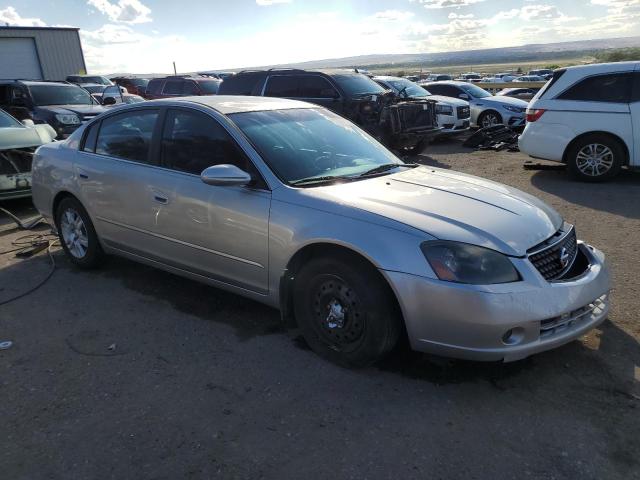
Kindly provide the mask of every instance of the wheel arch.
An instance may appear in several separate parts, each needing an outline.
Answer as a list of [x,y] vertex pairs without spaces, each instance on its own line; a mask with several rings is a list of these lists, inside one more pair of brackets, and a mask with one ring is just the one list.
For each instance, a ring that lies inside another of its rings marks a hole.
[[52,216],[55,223],[57,209],[62,200],[66,198],[75,198],[78,202],[82,203],[79,198],[68,190],[63,190],[58,192],[57,192],[53,199],[52,206],[52,211],[51,209]]
[[625,141],[619,136],[613,133],[605,131],[598,131],[596,130],[583,133],[575,137],[566,147],[563,153],[562,159],[562,163],[568,164],[568,155],[571,150],[578,142],[582,140],[586,137],[593,135],[602,135],[607,136],[611,138],[615,141],[620,144],[624,152],[623,165],[629,165],[630,159],[630,154],[629,147]]
[[281,315],[285,324],[290,327],[296,327],[297,323],[293,311],[293,286],[297,274],[304,265],[306,261],[323,256],[341,256],[347,261],[358,263],[368,269],[381,280],[388,289],[397,308],[397,312],[401,315],[403,328],[405,328],[404,317],[396,292],[386,277],[372,259],[350,246],[324,241],[319,241],[304,245],[293,254],[287,263],[285,271],[280,278],[279,293],[279,299]]

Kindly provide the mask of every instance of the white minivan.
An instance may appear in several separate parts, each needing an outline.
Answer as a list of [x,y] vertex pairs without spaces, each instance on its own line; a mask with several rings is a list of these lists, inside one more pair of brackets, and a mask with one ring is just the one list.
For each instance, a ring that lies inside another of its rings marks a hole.
[[578,179],[592,182],[605,180],[614,177],[623,166],[640,168],[640,134],[640,61],[579,66],[556,70],[552,78],[531,101],[527,113],[527,125],[519,140],[520,150],[532,157],[566,163],[571,174]]

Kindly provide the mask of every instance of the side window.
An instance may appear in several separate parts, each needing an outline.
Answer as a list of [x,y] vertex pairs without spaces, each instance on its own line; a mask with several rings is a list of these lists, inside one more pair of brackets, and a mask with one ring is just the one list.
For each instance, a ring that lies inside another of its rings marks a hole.
[[428,84],[430,85],[426,86],[427,90],[433,94],[440,95],[446,95],[444,91],[443,85],[432,84]]
[[148,89],[148,93],[149,93],[153,95],[159,95],[161,91],[163,83],[163,81],[161,80],[153,80],[149,82]]
[[339,97],[337,90],[333,87],[329,81],[322,77],[316,75],[312,76],[304,76],[300,78],[299,96],[305,98],[325,98],[330,99]]
[[273,76],[268,79],[265,92],[265,96],[276,97],[299,97],[299,77],[292,75],[282,76]]
[[124,113],[106,118],[102,121],[96,145],[96,153],[144,163],[152,163],[149,157],[152,137],[154,129],[158,116],[158,110],[138,110],[137,111]]
[[171,80],[166,82],[162,93],[168,95],[178,95],[182,94],[183,86],[184,81],[180,80]]
[[81,149],[82,151],[94,153],[96,148],[97,135],[99,130],[100,122],[97,122],[88,127],[88,128],[84,135],[84,141]]
[[183,94],[188,96],[189,95],[197,95],[200,93],[198,87],[195,82],[191,81],[185,81],[183,86],[182,93]]
[[633,79],[633,74],[629,73],[618,73],[614,74],[601,75],[585,78],[560,94],[557,98],[564,100],[587,101],[617,103],[626,103],[630,102]]
[[10,87],[7,85],[0,85],[0,106],[8,106],[9,104],[9,99]]
[[633,103],[638,102],[640,102],[640,72],[636,72],[633,76],[634,78],[631,102]]
[[216,120],[201,112],[175,109],[168,111],[163,129],[161,157],[163,165],[172,169],[196,175],[200,175],[202,171],[208,167],[221,164],[233,164],[246,171],[248,170],[248,161],[234,140]]

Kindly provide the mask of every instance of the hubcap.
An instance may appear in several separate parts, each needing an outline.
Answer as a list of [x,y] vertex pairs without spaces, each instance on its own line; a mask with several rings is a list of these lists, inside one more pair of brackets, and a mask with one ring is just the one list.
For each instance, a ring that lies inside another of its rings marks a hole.
[[608,146],[601,144],[590,144],[583,147],[578,153],[576,159],[576,165],[580,172],[588,176],[597,177],[605,174],[612,168],[614,161],[614,155],[612,151]]
[[496,115],[494,114],[489,113],[484,116],[482,123],[483,127],[488,127],[493,126],[498,124],[498,119]]
[[88,237],[85,225],[77,211],[72,208],[67,208],[63,213],[60,222],[60,227],[63,240],[69,251],[73,257],[80,259],[86,255],[88,247]]
[[325,343],[334,346],[343,348],[356,343],[361,339],[364,331],[365,320],[358,297],[345,281],[340,278],[329,275],[323,275],[316,288],[312,299],[316,330]]

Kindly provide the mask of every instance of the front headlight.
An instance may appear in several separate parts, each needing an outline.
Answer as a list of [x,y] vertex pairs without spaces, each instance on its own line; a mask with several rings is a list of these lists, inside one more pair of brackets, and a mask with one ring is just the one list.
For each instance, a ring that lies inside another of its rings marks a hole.
[[440,280],[467,284],[484,285],[514,282],[520,280],[520,276],[508,257],[496,251],[474,245],[449,241],[428,241],[421,244],[421,249],[429,263]]
[[62,124],[73,125],[77,125],[81,123],[79,118],[77,115],[73,114],[56,114],[55,116],[58,122]]
[[508,105],[504,105],[503,108],[511,112],[518,113],[524,113],[526,110],[526,108],[512,106]]
[[453,113],[453,107],[449,105],[441,104],[436,104],[436,113],[439,114],[448,115],[452,115]]

